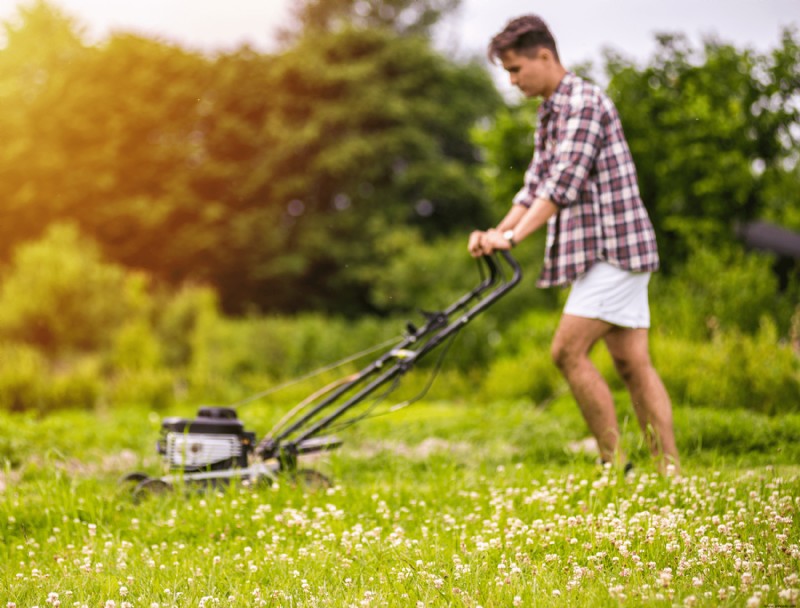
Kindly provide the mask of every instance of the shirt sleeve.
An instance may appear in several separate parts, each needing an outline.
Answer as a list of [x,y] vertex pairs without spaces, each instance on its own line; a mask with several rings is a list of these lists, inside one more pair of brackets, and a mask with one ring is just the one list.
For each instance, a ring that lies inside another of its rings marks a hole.
[[513,198],[513,204],[519,204],[525,207],[531,207],[535,199],[535,195],[538,184],[536,177],[539,160],[539,151],[535,152],[532,160],[525,173],[523,186]]
[[546,177],[538,185],[532,198],[544,198],[561,207],[566,207],[577,200],[582,186],[589,176],[600,146],[603,132],[601,107],[595,103],[587,103],[574,109],[571,105],[566,111],[566,116],[559,121],[556,142],[544,144],[553,146],[553,155]]

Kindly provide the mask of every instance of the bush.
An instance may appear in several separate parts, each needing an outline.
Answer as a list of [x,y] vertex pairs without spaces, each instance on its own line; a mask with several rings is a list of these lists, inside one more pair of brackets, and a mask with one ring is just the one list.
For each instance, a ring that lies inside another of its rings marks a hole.
[[711,341],[704,343],[666,336],[654,336],[654,360],[676,404],[697,405],[706,407],[747,409],[768,414],[800,411],[800,360],[789,345],[779,341],[775,324],[765,316],[756,336],[749,336],[737,331],[717,333]]
[[790,284],[784,292],[779,291],[778,281],[772,269],[773,259],[769,256],[757,253],[745,253],[741,247],[731,245],[713,250],[698,245],[693,248],[693,252],[685,265],[671,278],[656,273],[653,279],[652,298],[654,327],[660,327],[674,335],[700,340],[708,338],[717,330],[735,330],[754,335],[759,329],[760,318],[767,316],[775,321],[781,334],[789,332],[789,320],[798,299],[797,284]]
[[94,350],[106,346],[114,333],[129,316],[137,313],[144,297],[144,279],[139,275],[127,273],[120,267],[102,262],[96,245],[80,236],[75,226],[57,225],[50,228],[40,241],[21,246],[15,253],[14,262],[0,286],[0,334],[10,339],[37,346],[52,354],[58,354],[78,350]]
[[202,332],[219,320],[219,307],[216,293],[209,287],[193,285],[184,285],[176,292],[163,292],[158,299],[158,313],[155,326],[160,340],[163,362],[170,367],[179,368],[189,366],[194,354],[194,348],[203,346],[197,341],[203,342]]
[[34,409],[39,409],[43,402],[44,384],[43,379],[47,370],[47,363],[44,357],[37,351],[31,347],[25,345],[11,344],[0,344],[0,409],[19,412]]
[[104,391],[104,382],[99,370],[99,366],[93,358],[88,358],[71,366],[66,373],[58,374],[46,379],[48,387],[41,407],[47,411],[63,409],[93,409],[101,399]]
[[131,405],[142,405],[155,410],[165,410],[175,403],[175,379],[173,373],[163,369],[153,370],[129,370],[118,373],[110,384],[108,389],[110,402],[116,406]]

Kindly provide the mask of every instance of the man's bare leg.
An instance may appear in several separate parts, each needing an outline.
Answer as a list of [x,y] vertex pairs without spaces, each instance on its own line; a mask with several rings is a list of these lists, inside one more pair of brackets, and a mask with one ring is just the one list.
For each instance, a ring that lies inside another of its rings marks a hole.
[[604,321],[563,314],[552,343],[552,358],[566,379],[586,421],[590,431],[596,439],[602,461],[620,464],[626,459],[619,446],[619,431],[612,394],[607,383],[589,358],[590,351],[597,341],[607,335],[613,326]]
[[628,389],[641,428],[647,439],[651,451],[661,471],[665,472],[668,465],[674,465],[676,472],[679,468],[679,459],[674,433],[671,401],[661,379],[650,360],[647,329],[637,329],[614,327],[603,336],[617,369]]

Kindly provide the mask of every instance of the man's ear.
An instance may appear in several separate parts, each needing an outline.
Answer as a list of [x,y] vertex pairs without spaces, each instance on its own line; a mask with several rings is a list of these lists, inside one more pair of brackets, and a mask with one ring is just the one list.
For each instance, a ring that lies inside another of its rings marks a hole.
[[554,55],[551,50],[545,47],[540,47],[537,51],[536,55],[540,58],[548,62],[552,62],[554,59]]

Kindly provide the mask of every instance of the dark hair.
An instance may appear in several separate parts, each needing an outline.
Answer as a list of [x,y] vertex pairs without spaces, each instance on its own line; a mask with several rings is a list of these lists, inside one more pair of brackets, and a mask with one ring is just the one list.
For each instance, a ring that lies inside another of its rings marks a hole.
[[560,62],[555,40],[546,23],[539,17],[535,15],[524,15],[510,21],[502,32],[498,33],[491,41],[488,48],[488,55],[490,62],[494,63],[494,61],[507,51],[513,51],[521,54],[530,53],[540,48],[546,48],[553,53],[556,60]]

